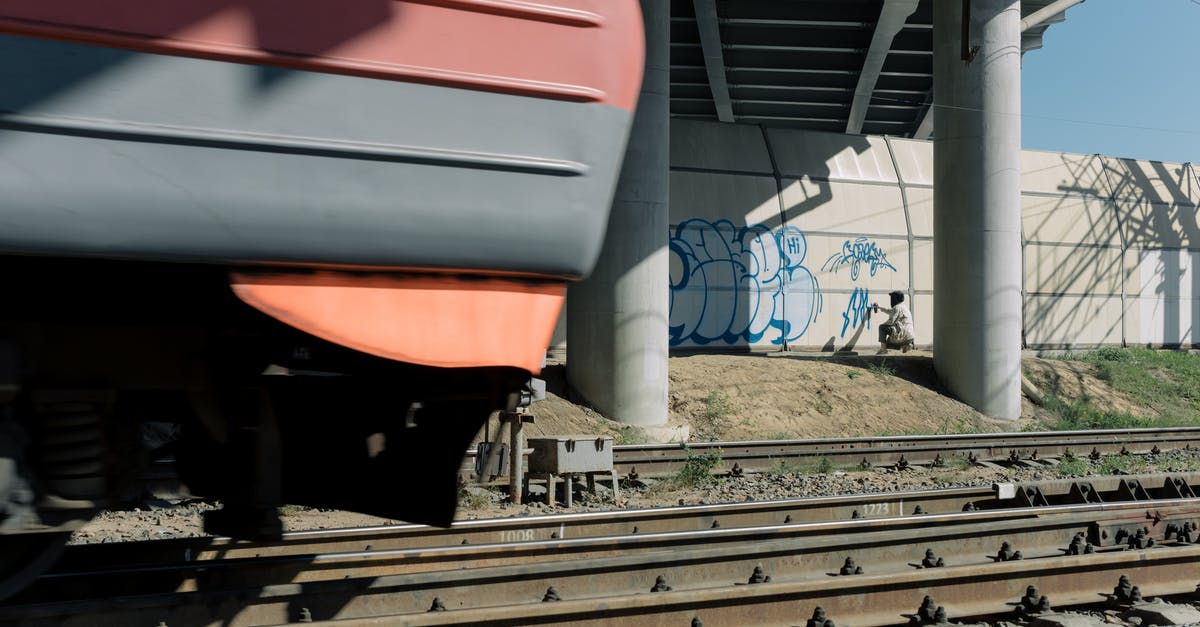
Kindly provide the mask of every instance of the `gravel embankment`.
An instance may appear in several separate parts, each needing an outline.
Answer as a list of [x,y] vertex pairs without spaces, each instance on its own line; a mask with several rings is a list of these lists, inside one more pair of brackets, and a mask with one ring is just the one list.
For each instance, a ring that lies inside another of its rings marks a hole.
[[[784,472],[717,478],[703,486],[681,487],[669,480],[646,480],[622,485],[620,506],[613,503],[611,491],[600,482],[596,496],[581,493],[572,508],[545,506],[544,486],[534,485],[530,503],[518,506],[507,504],[503,491],[477,487],[467,487],[459,513],[459,518],[470,519],[669,506],[684,504],[706,504],[903,491],[911,491],[992,485],[1005,482],[1027,482],[1062,478],[1057,469],[1049,467],[1037,469],[951,468],[930,468],[917,467],[904,470],[881,468],[871,470],[814,474]],[[103,512],[74,536],[74,544],[203,536],[201,514],[218,505],[193,501],[175,505],[161,501],[134,509]],[[304,530],[400,523],[395,521],[349,512],[287,506],[282,517],[287,530]],[[1182,468],[1200,468],[1200,451],[1174,451],[1154,457],[1130,458],[1137,473],[1162,472]],[[1092,462],[1090,474],[1099,474],[1100,465]]]

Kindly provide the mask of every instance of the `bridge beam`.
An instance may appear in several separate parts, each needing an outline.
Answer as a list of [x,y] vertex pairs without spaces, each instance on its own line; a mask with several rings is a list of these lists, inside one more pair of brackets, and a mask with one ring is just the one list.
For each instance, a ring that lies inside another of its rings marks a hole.
[[721,122],[734,122],[731,99],[727,82],[719,24],[719,20],[714,0],[693,0],[695,14],[700,37],[707,77],[718,117]]
[[952,394],[992,418],[1015,419],[1020,417],[1022,293],[1022,267],[1020,221],[1020,111],[1021,5],[1019,0],[966,0],[938,3],[934,21],[934,275],[934,360],[937,373]]
[[865,57],[853,98],[846,130],[846,134],[857,134],[861,133],[875,87],[895,37],[902,30],[907,19],[917,8],[919,0],[885,0],[879,19],[876,23],[870,46]]

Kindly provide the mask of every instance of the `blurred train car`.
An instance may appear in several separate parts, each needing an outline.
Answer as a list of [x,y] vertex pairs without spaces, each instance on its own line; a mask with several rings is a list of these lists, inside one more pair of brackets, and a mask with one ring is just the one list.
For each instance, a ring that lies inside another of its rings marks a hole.
[[138,430],[146,422],[178,424],[181,436],[171,444],[180,476],[194,493],[219,498],[225,507],[206,522],[214,532],[246,535],[278,532],[275,506],[285,503],[344,508],[424,523],[448,524],[456,502],[456,475],[464,450],[491,411],[513,407],[530,373],[538,371],[569,281],[587,275],[597,257],[641,79],[644,40],[637,0],[207,0],[9,1],[0,4],[0,335],[0,597],[45,564],[74,528],[121,494],[147,458]]

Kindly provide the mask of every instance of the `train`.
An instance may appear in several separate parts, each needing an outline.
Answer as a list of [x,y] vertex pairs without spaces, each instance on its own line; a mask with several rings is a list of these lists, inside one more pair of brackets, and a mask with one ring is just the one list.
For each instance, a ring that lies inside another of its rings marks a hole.
[[[222,502],[204,521],[209,532],[237,537],[270,537],[281,532],[276,508],[282,503],[353,510],[419,523],[448,525],[456,508],[457,473],[465,450],[490,413],[520,405],[530,376],[539,371],[569,283],[587,275],[599,254],[641,83],[645,44],[638,0],[183,0],[167,3],[145,0],[8,0],[0,9],[0,243],[0,598],[48,565],[76,528],[126,495],[149,459],[172,459],[190,492]],[[148,446],[148,427],[171,433]]]

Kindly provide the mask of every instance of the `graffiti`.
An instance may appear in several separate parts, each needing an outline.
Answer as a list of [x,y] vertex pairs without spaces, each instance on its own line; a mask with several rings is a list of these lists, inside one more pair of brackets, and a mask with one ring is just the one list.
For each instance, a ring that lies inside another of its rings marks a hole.
[[713,222],[702,219],[690,219],[678,225],[669,241],[671,271],[670,298],[670,345],[675,346],[688,342],[701,345],[716,342],[729,344],[761,341],[773,328],[779,333],[769,341],[775,345],[795,340],[803,335],[820,311],[821,297],[816,278],[803,264],[807,250],[807,240],[799,229],[786,227],[773,231],[761,223],[739,227],[724,219]]
[[[896,269],[887,258],[886,253],[874,242],[863,236],[852,240],[845,240],[840,251],[830,256],[822,266],[822,270],[836,272],[841,267],[849,265],[851,280],[856,282],[859,277],[861,268],[864,264],[868,266],[869,276],[874,277],[881,267],[895,272]],[[839,336],[843,338],[848,330],[857,328],[863,324],[870,329],[869,304],[869,289],[862,287],[855,287],[846,308],[842,313],[843,324]]]
[[839,336],[843,337],[848,329],[853,328],[857,329],[859,325],[865,323],[866,327],[870,329],[870,321],[869,312],[870,308],[869,297],[869,293],[868,288],[856,287],[852,293],[848,304],[845,311],[842,313],[843,325]]
[[861,264],[868,264],[870,276],[874,277],[879,268],[887,268],[895,272],[896,268],[889,262],[883,250],[874,242],[869,241],[865,235],[852,241],[846,240],[843,245],[841,251],[830,256],[821,269],[835,272],[844,265],[850,265],[851,279],[857,281]]

